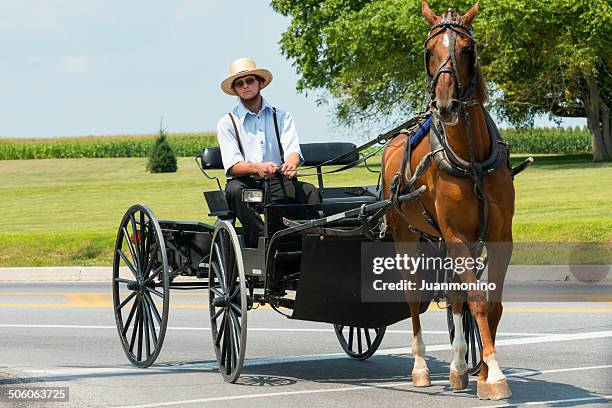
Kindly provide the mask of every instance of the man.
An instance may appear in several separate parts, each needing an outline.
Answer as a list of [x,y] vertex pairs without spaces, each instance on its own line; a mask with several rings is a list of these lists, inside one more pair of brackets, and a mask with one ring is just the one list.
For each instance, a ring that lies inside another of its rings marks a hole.
[[230,64],[230,75],[221,82],[221,88],[227,95],[237,95],[240,101],[234,109],[219,120],[217,126],[217,135],[225,171],[229,179],[226,186],[226,196],[229,205],[243,225],[245,245],[249,247],[257,247],[258,239],[263,231],[263,223],[256,210],[242,202],[242,190],[247,189],[263,189],[263,177],[270,178],[270,193],[273,199],[280,200],[290,203],[320,203],[320,195],[317,189],[311,184],[298,181],[296,175],[298,166],[303,163],[298,137],[292,117],[289,113],[272,107],[261,95],[260,91],[269,85],[272,80],[272,73],[266,69],[257,68],[255,62],[249,58],[241,58]]

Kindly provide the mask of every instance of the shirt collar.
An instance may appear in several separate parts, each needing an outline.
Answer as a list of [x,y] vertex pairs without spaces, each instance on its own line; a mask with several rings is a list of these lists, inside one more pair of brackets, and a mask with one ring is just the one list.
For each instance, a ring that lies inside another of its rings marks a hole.
[[[241,100],[236,109],[236,113],[240,119],[244,119],[245,118],[247,114],[255,114],[245,107]],[[262,103],[261,112],[264,112],[266,108],[267,109],[272,109],[272,107],[265,98],[262,97]]]

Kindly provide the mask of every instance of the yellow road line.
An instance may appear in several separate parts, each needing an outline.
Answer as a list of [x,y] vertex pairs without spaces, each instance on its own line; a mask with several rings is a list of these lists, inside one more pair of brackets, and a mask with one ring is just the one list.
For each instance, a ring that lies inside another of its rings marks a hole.
[[[612,313],[612,309],[608,308],[573,308],[551,307],[505,307],[503,312],[516,313]],[[80,303],[48,303],[44,304],[28,303],[0,303],[0,308],[65,308],[74,309],[97,308],[112,308],[112,303],[110,302]],[[208,305],[204,304],[174,304],[169,307],[172,309],[208,309]],[[446,309],[438,309],[435,305],[427,310],[440,313]],[[258,307],[261,309],[270,309],[272,308],[268,305]]]

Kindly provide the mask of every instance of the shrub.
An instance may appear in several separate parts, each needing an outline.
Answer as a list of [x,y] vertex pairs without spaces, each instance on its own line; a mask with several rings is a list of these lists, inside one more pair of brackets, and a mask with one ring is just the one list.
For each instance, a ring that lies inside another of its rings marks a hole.
[[159,135],[152,146],[149,152],[149,157],[147,165],[147,171],[154,173],[160,173],[177,172],[177,160],[173,150],[168,141],[164,130],[160,128]]

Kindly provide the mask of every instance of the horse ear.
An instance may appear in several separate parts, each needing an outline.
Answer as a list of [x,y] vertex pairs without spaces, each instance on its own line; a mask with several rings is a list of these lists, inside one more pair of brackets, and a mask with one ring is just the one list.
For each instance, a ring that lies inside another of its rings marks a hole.
[[422,13],[425,18],[431,26],[432,25],[436,24],[442,19],[439,17],[432,11],[427,3],[427,1],[423,0],[422,3]]
[[479,0],[478,0],[474,6],[461,18],[463,24],[467,25],[471,25],[471,24],[477,15],[478,14]]

